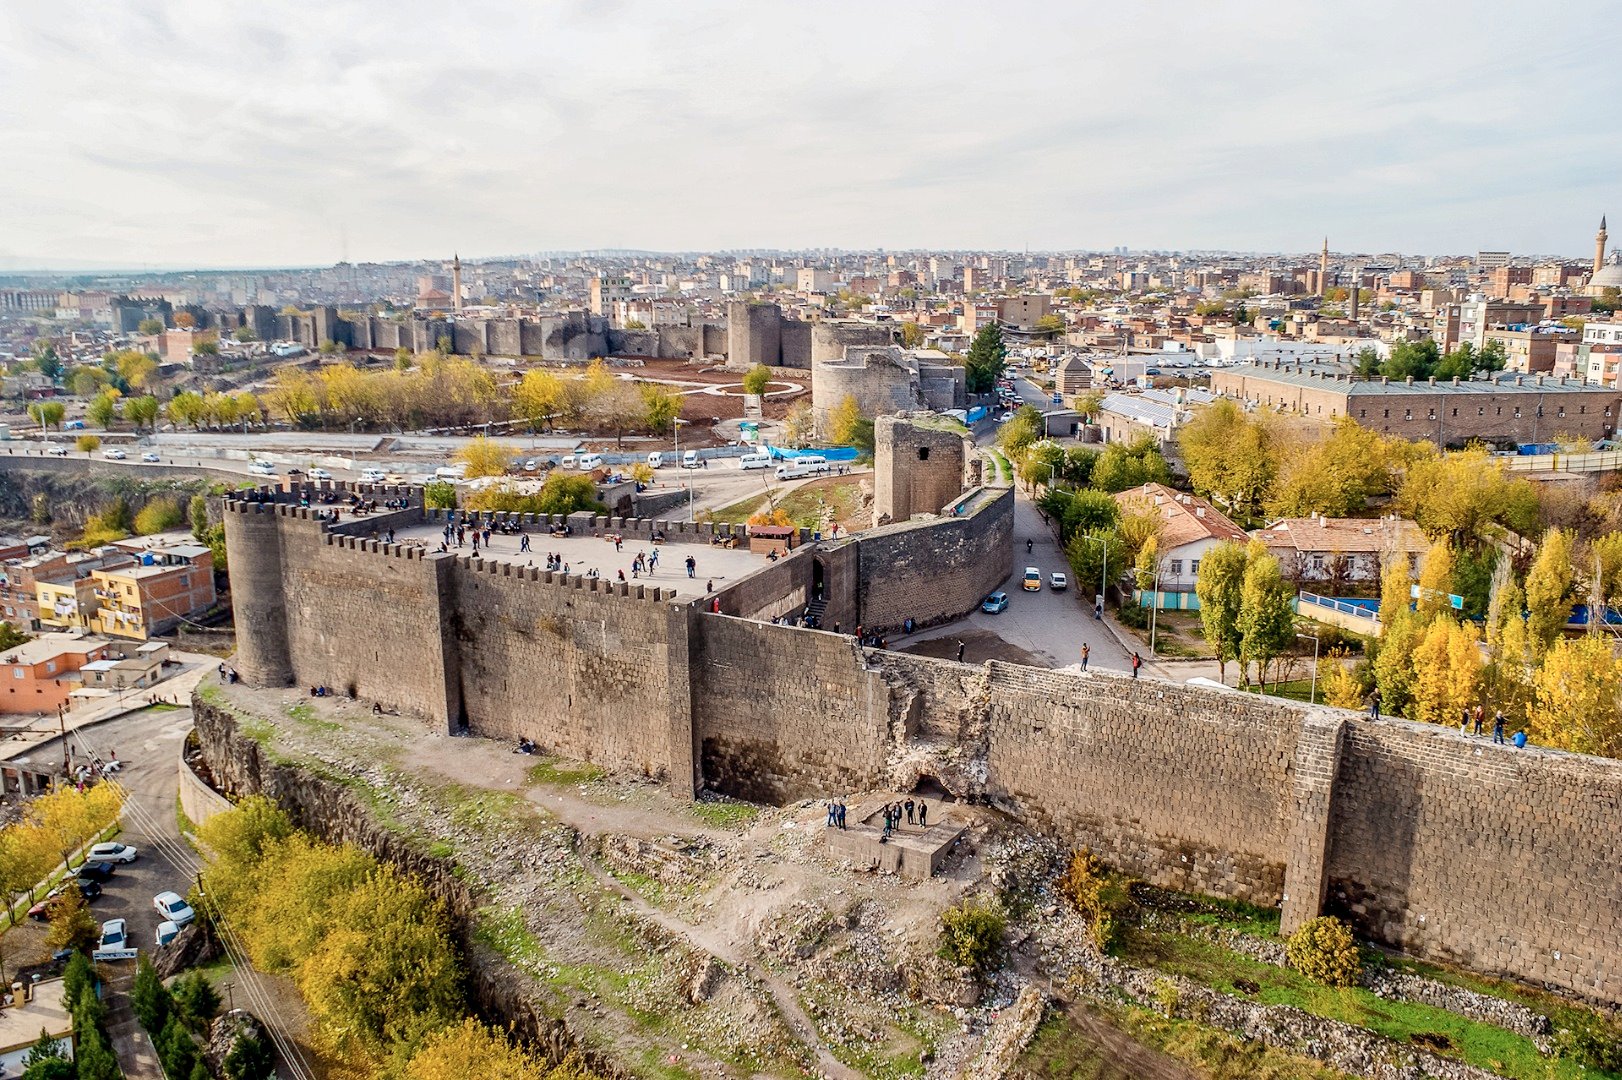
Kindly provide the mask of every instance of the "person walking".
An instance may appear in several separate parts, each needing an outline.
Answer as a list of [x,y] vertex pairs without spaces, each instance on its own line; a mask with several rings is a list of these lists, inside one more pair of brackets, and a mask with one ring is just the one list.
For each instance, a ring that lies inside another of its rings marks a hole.
[[1088,666],[1090,654],[1090,646],[1084,642],[1081,647],[1081,669],[1084,673],[1088,670]]
[[696,574],[696,559],[690,555],[685,559],[687,574],[690,579],[695,578]]
[[1506,719],[1502,711],[1498,709],[1495,713],[1493,725],[1493,742],[1496,744],[1505,744],[1504,732]]
[[963,662],[965,653],[965,642],[961,639],[957,641],[957,647],[956,658],[958,662]]
[[838,815],[837,804],[835,800],[830,799],[827,804],[827,816],[826,827],[831,828],[836,827]]
[[838,803],[837,812],[837,827],[842,830],[846,830],[846,822],[847,808],[845,803],[842,798]]
[[1461,709],[1461,716],[1460,731],[1461,735],[1468,736],[1471,716],[1471,712],[1470,707],[1466,706]]
[[1132,678],[1137,680],[1142,662],[1140,655],[1134,650],[1131,659]]
[[1371,693],[1369,701],[1369,719],[1374,720],[1380,719],[1380,711],[1381,697],[1379,689],[1375,688]]

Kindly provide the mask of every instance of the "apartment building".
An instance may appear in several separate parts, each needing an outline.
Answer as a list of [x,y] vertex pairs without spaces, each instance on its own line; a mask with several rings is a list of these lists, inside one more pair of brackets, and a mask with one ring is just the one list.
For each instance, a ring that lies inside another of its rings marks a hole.
[[83,685],[80,671],[85,665],[106,659],[111,655],[108,640],[69,633],[45,633],[0,654],[0,667],[4,668],[5,691],[0,694],[0,714],[48,714],[68,704],[72,692]]
[[[129,562],[130,555],[111,546],[88,552],[64,552],[47,550],[48,537],[30,537],[25,542],[37,553],[27,558],[9,560],[0,566],[0,618],[24,630],[35,631],[46,625],[41,607],[40,587],[45,584],[71,584],[99,568]],[[50,603],[43,609],[52,613],[50,629],[84,628],[82,623],[57,618],[55,609],[59,594],[53,590]]]
[[206,612],[216,601],[211,548],[193,543],[172,543],[136,551],[134,563],[117,568],[93,571],[94,596],[98,606],[89,624],[96,633],[141,640],[172,630],[184,620]]

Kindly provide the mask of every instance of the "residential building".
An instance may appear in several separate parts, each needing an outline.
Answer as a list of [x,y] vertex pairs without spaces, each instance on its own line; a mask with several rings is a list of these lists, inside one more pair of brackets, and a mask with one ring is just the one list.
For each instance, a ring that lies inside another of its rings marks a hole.
[[1063,396],[1067,398],[1088,392],[1094,385],[1093,367],[1090,361],[1080,356],[1069,356],[1059,362],[1056,371],[1056,390]]
[[1003,325],[1017,331],[1034,332],[1038,320],[1052,313],[1052,296],[1048,294],[1022,294],[1018,296],[998,298],[995,302],[998,311],[997,318]]
[[169,631],[186,619],[206,612],[216,601],[211,548],[191,543],[173,543],[139,551],[133,564],[119,568],[93,571],[95,597],[99,605],[90,624],[97,633],[141,640]]
[[1190,418],[1189,405],[1211,404],[1214,396],[1204,390],[1180,388],[1174,391],[1148,390],[1137,393],[1115,392],[1104,395],[1096,422],[1102,429],[1104,443],[1132,442],[1147,433],[1163,450],[1168,449],[1178,427]]
[[1496,344],[1505,356],[1505,367],[1507,371],[1525,374],[1553,372],[1558,345],[1577,341],[1578,336],[1575,330],[1567,327],[1539,325],[1520,329],[1495,328],[1487,330],[1484,336],[1486,345]]
[[[48,537],[33,537],[25,540],[31,550],[39,553],[27,558],[8,561],[0,566],[0,618],[30,632],[43,626],[39,589],[42,583],[71,583],[90,574],[94,569],[130,562],[129,554],[112,547],[99,548],[89,552],[62,552],[48,550]],[[83,628],[83,624],[70,620],[64,622],[54,617],[58,594],[53,592],[47,609],[53,613],[53,626],[58,629]]]
[[0,654],[0,666],[6,672],[0,679],[5,683],[5,692],[0,694],[0,713],[17,714],[47,714],[67,705],[73,691],[82,685],[80,670],[87,664],[106,659],[110,655],[108,640],[74,633],[45,633]]
[[633,283],[629,276],[613,276],[598,274],[588,281],[588,306],[591,314],[606,317],[611,313],[616,303],[631,299],[633,292]]
[[1180,492],[1159,483],[1150,483],[1118,493],[1114,497],[1123,512],[1140,512],[1147,508],[1158,509],[1162,518],[1159,546],[1158,584],[1154,589],[1158,606],[1165,608],[1198,608],[1194,591],[1201,560],[1211,548],[1229,541],[1244,543],[1250,539],[1245,532],[1203,498]]
[[1411,575],[1417,574],[1419,564],[1430,545],[1415,523],[1395,516],[1372,519],[1336,518],[1315,514],[1309,518],[1283,518],[1251,533],[1278,559],[1285,576],[1303,586],[1321,585],[1330,589],[1332,595],[1351,583],[1377,583],[1389,558],[1403,559]]

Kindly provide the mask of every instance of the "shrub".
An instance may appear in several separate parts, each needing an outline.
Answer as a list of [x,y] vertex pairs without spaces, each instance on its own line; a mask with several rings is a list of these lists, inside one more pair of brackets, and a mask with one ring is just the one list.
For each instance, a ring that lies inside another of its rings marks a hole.
[[1006,926],[1006,917],[1001,907],[993,901],[980,898],[967,898],[941,913],[942,930],[939,955],[950,962],[980,972],[987,970],[999,955]]
[[425,507],[429,509],[454,509],[456,505],[456,487],[448,481],[436,480],[426,484],[423,488]]
[[1154,980],[1151,988],[1154,999],[1162,1012],[1168,1016],[1175,1016],[1181,999],[1179,988],[1168,978],[1162,977]]
[[1556,1033],[1555,1046],[1558,1057],[1573,1059],[1586,1067],[1614,1072],[1622,1071],[1622,1033],[1597,1018],[1585,1018],[1568,1027],[1563,1027]]
[[770,509],[758,511],[750,516],[747,520],[747,524],[765,526],[792,526],[796,523],[783,507],[774,507]]
[[1122,916],[1130,910],[1132,903],[1129,892],[1123,884],[1112,879],[1103,863],[1085,849],[1075,852],[1068,867],[1059,880],[1060,890],[1076,907],[1088,924],[1091,940],[1098,951],[1107,952],[1114,943]]
[[757,364],[746,372],[742,380],[742,388],[745,394],[759,395],[764,393],[771,379],[771,373],[770,368],[762,364]]
[[79,451],[87,454],[99,449],[102,440],[97,436],[93,434],[86,434],[78,437],[75,441],[75,446]]
[[1359,949],[1349,928],[1335,917],[1323,916],[1309,921],[1291,934],[1286,943],[1286,953],[1289,965],[1315,981],[1331,986],[1351,986],[1356,983],[1361,967]]
[[163,532],[179,527],[186,519],[178,500],[170,498],[158,498],[149,503],[138,512],[134,519],[134,532],[138,535],[149,535]]

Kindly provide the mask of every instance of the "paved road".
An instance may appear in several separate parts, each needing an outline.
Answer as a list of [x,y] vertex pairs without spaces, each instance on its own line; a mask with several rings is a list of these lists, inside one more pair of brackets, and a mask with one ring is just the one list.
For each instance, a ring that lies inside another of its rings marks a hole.
[[[127,793],[124,828],[118,839],[137,848],[140,857],[133,863],[120,865],[91,908],[98,921],[122,917],[128,921],[131,943],[146,953],[152,950],[159,919],[151,901],[155,894],[169,889],[184,895],[191,885],[190,868],[170,859],[155,840],[182,846],[175,813],[179,746],[192,724],[190,709],[146,710],[67,734],[76,761],[90,753],[106,761],[115,750],[123,766],[118,776]],[[162,1073],[151,1044],[130,1010],[127,996],[136,967],[134,960],[100,964],[110,983],[108,1031],[126,1077],[161,1080]],[[47,761],[61,757],[61,739],[54,738],[40,745],[37,751]]]

